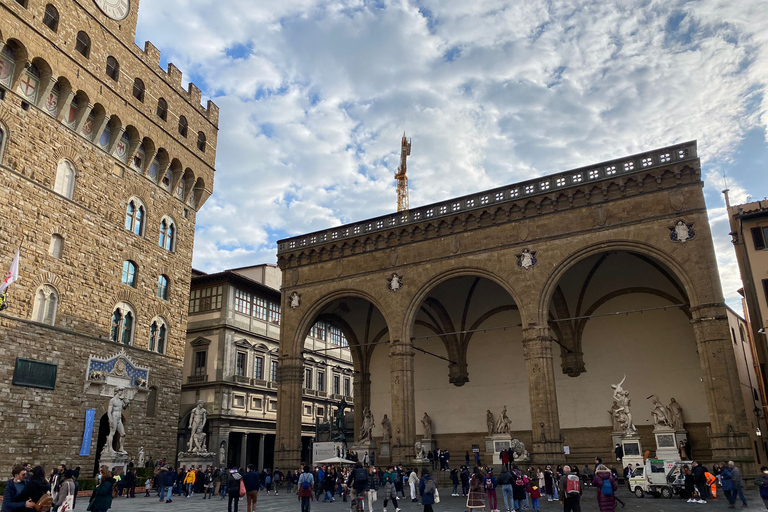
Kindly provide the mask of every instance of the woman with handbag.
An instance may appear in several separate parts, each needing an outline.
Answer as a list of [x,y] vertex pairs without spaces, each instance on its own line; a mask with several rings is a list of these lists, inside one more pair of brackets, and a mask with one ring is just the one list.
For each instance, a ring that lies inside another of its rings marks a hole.
[[[47,480],[45,471],[42,466],[37,466],[33,468],[31,478],[22,491],[16,497],[14,501],[19,502],[25,502],[31,499],[35,504],[35,509],[39,512],[43,512],[50,510],[52,502],[50,495],[51,487]],[[47,495],[47,500],[42,498]]]
[[421,500],[423,507],[423,512],[433,512],[433,504],[439,503],[439,494],[434,479],[427,468],[422,468],[422,476],[419,482],[419,493],[421,496]]
[[101,466],[99,473],[100,479],[100,483],[94,490],[89,502],[87,510],[93,512],[105,512],[111,508],[113,496],[113,490],[115,482],[109,469],[105,466]]
[[63,481],[60,483],[59,490],[53,504],[53,509],[59,512],[66,512],[71,511],[74,507],[74,500],[76,491],[75,484],[73,480],[73,470],[64,470]]

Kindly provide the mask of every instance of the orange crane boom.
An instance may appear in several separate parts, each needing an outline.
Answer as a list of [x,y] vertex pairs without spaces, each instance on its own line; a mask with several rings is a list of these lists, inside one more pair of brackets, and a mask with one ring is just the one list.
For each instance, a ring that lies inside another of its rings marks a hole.
[[406,137],[404,132],[401,142],[401,157],[400,164],[394,177],[397,181],[397,212],[409,210],[408,178],[406,174],[407,170],[407,165],[406,161],[411,152],[411,141]]

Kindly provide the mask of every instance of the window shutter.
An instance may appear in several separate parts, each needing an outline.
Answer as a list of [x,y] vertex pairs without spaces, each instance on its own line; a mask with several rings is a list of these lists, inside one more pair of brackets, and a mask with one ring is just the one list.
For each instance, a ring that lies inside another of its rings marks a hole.
[[751,228],[754,244],[756,250],[761,250],[765,249],[765,241],[763,237],[762,230],[761,228]]

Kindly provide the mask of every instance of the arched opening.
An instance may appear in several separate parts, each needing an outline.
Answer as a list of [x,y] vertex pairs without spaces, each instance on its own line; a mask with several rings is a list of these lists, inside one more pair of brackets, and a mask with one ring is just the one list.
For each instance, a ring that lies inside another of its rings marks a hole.
[[[414,395],[417,439],[425,434],[421,419],[426,411],[433,422],[434,435],[438,448],[463,454],[475,445],[485,448],[485,438],[488,434],[488,410],[494,415],[496,424],[503,408],[507,407],[510,423],[503,424],[503,431],[529,444],[531,437],[531,418],[526,364],[522,344],[523,335],[519,308],[510,292],[490,277],[469,271],[434,284],[419,295],[421,299],[411,316],[410,337],[415,350],[414,365]],[[451,400],[443,400],[436,404],[435,396],[450,396]]]
[[[550,288],[548,319],[552,334],[559,345],[559,358],[555,354],[555,368],[559,361],[562,371],[555,371],[560,424],[573,450],[588,449],[597,454],[611,453],[611,432],[615,429],[612,414],[611,384],[616,384],[626,375],[624,387],[631,392],[633,422],[640,432],[649,436],[654,424],[646,397],[656,394],[667,405],[673,397],[685,411],[684,418],[691,444],[702,450],[708,449],[709,439],[706,430],[709,423],[709,413],[695,335],[691,323],[690,302],[683,279],[668,265],[638,250],[611,250],[588,255],[572,264]],[[587,434],[588,429],[603,429],[602,435]],[[583,397],[593,395],[595,399],[586,401]]]
[[[104,413],[101,417],[99,423],[95,456],[93,471],[94,476],[98,474],[101,454],[107,442],[110,430],[108,414]],[[120,433],[116,431],[112,441],[112,447],[114,450],[118,450],[120,445]],[[124,415],[121,415],[123,425],[126,425],[126,420]]]

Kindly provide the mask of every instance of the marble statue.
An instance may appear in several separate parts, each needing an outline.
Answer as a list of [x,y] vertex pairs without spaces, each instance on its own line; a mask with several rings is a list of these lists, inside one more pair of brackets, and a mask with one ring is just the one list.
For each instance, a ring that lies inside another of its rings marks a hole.
[[486,416],[487,420],[487,422],[488,436],[493,435],[495,432],[495,424],[493,414],[488,408]]
[[138,467],[144,467],[145,461],[145,455],[143,446],[139,448],[138,455]]
[[511,421],[507,414],[507,406],[505,405],[497,421],[495,428],[495,433],[502,434],[509,434],[511,431]]
[[623,430],[621,425],[619,421],[619,415],[617,411],[620,408],[616,400],[614,399],[612,407],[608,412],[611,416],[613,428],[613,432],[619,432]]
[[677,241],[684,242],[690,238],[689,228],[682,220],[675,223],[674,231],[676,235]]
[[219,452],[219,460],[221,465],[225,465],[226,463],[226,448],[225,443],[226,442],[222,441]]
[[668,407],[670,423],[670,426],[676,430],[680,431],[685,429],[684,428],[683,411],[681,406],[676,402],[675,398],[671,398],[671,401]]
[[381,421],[381,425],[383,432],[383,442],[387,442],[391,441],[392,436],[391,427],[391,423],[386,414],[385,413]]
[[363,413],[363,419],[362,424],[360,430],[359,441],[372,440],[372,433],[374,426],[375,428],[374,418],[371,411],[369,407],[365,407]]
[[416,459],[420,461],[424,461],[428,459],[425,447],[423,447],[422,443],[416,440],[415,447]]
[[206,435],[203,431],[207,418],[207,411],[204,407],[204,401],[199,400],[196,407],[192,411],[190,415],[189,426],[191,434],[188,446],[188,452],[193,453],[199,453],[207,451],[205,444],[206,439]]
[[622,387],[626,379],[626,374],[620,383],[615,385],[611,385],[613,392],[613,398],[619,407],[616,411],[618,421],[624,434],[637,434],[637,429],[632,420],[632,415],[630,409],[631,400],[629,397],[629,392]]
[[526,461],[530,459],[530,454],[526,449],[524,443],[517,439],[513,439],[511,442],[511,447],[514,453],[514,461]]
[[[109,402],[107,411],[110,430],[105,445],[105,451],[108,453],[116,452],[122,454],[127,454],[124,447],[125,437],[125,431],[122,419],[122,411],[129,406],[130,400],[124,397],[124,388],[120,387],[115,389],[113,398]],[[114,449],[114,440],[116,433],[118,436],[118,448]]]
[[665,406],[661,402],[657,395],[654,394],[649,397],[651,400],[651,411],[655,426],[664,426],[668,427],[672,425],[671,424],[669,416],[669,412]]
[[423,417],[421,421],[424,429],[424,439],[428,439],[432,438],[433,430],[433,424],[431,419],[429,415],[425,412]]

